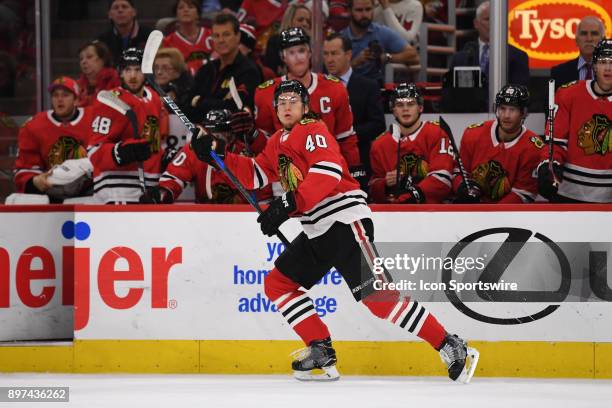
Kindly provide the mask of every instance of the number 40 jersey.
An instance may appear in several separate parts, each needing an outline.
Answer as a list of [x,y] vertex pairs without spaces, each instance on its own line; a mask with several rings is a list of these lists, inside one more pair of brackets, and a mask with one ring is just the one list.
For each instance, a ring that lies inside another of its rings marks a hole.
[[346,162],[341,154],[337,141],[330,133],[322,121],[307,119],[295,125],[290,131],[278,130],[272,135],[263,151],[253,159],[230,153],[226,154],[226,165],[232,170],[247,189],[256,189],[264,187],[272,182],[279,181],[286,192],[294,192],[297,206],[297,214],[307,236],[313,238],[326,232],[336,221],[346,224],[365,218],[371,218],[371,212],[367,204],[367,194],[361,190],[358,182],[350,175]]
[[[310,96],[310,109],[318,115],[338,142],[342,154],[345,158],[349,167],[358,166],[360,162],[358,140],[353,128],[353,117],[349,102],[347,90],[337,78],[327,75],[311,73],[311,83],[308,89]],[[280,82],[289,79],[284,76],[262,83],[256,90],[255,96],[256,114],[256,126],[270,135],[282,127],[278,119],[273,106],[274,91]]]

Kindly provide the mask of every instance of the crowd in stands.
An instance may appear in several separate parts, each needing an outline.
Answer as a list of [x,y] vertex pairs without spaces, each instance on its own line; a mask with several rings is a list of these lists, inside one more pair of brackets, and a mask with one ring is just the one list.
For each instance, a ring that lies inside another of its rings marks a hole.
[[[422,0],[322,0],[324,19],[322,53],[324,73],[312,71],[313,2],[262,0],[179,0],[174,3],[173,15],[158,25],[166,35],[153,63],[154,81],[168,94],[193,123],[224,140],[230,150],[252,157],[262,151],[268,138],[281,127],[273,92],[283,80],[299,80],[309,92],[310,117],[323,121],[336,140],[352,175],[374,203],[528,203],[536,201],[573,202],[612,202],[612,183],[601,183],[602,178],[612,177],[612,142],[612,83],[612,61],[602,21],[595,17],[585,17],[577,27],[576,39],[580,57],[552,70],[561,101],[554,140],[524,127],[530,103],[528,58],[525,53],[508,44],[508,82],[491,102],[486,94],[489,66],[489,1],[475,1],[474,27],[478,37],[452,56],[443,84],[442,106],[449,112],[462,108],[484,111],[493,104],[496,119],[471,125],[464,131],[458,155],[449,136],[438,122],[423,121],[425,93],[412,77],[401,83],[385,83],[386,64],[419,65],[419,26],[424,22],[445,22],[445,2]],[[181,193],[193,184],[195,193],[189,200],[202,203],[226,203],[243,202],[234,186],[216,167],[198,161],[190,150],[191,134],[146,82],[141,70],[142,52],[152,28],[139,24],[137,8],[133,0],[111,0],[107,3],[111,29],[84,43],[79,50],[80,78],[58,77],[49,88],[52,110],[36,114],[19,132],[19,154],[14,168],[17,193],[47,195],[53,203],[74,196],[91,196],[100,203],[169,203],[181,201]],[[583,99],[578,87],[592,97],[589,114],[601,116],[586,133],[574,119],[578,108],[565,99]],[[0,49],[0,94],[11,95],[10,80],[17,69]],[[99,100],[100,92],[107,91],[133,109],[137,124]],[[469,94],[458,83],[454,67],[475,67],[478,77]],[[594,167],[578,156],[571,143],[596,145],[582,155],[598,154]],[[288,188],[277,182],[256,197],[262,202]],[[66,161],[79,163],[65,165],[66,180],[60,181],[58,166]],[[554,167],[547,153],[548,143],[555,143]],[[390,128],[385,122],[385,111],[395,118]],[[575,80],[589,81],[570,85],[560,85]],[[585,181],[593,172],[595,181]]]

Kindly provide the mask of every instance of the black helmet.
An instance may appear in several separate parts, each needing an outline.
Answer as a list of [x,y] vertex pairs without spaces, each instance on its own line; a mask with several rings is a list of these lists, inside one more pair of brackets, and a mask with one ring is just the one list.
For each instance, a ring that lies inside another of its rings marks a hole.
[[280,49],[281,51],[287,48],[298,45],[310,43],[310,38],[302,28],[295,27],[284,30],[280,33]]
[[592,60],[593,64],[597,63],[599,59],[606,58],[612,58],[612,39],[601,39],[594,49]]
[[218,110],[212,110],[208,112],[205,116],[203,123],[204,126],[209,132],[214,133],[228,132],[231,131],[231,114],[229,110],[225,109],[220,109]]
[[286,80],[279,83],[275,90],[274,95],[274,106],[276,109],[278,99],[281,94],[286,93],[293,92],[299,95],[303,103],[306,107],[309,103],[309,95],[308,91],[305,87],[300,81],[296,80]]
[[515,106],[524,109],[528,107],[530,102],[530,97],[528,89],[522,85],[517,85],[509,84],[502,87],[496,95],[495,102],[495,109],[502,105],[506,105]]
[[396,100],[401,99],[405,99],[412,98],[416,100],[418,105],[423,105],[423,97],[421,93],[415,84],[411,83],[399,83],[395,88],[390,91],[389,98],[389,104],[391,111],[395,104]]
[[122,52],[122,54],[119,65],[120,70],[121,70],[128,66],[134,65],[141,66],[143,57],[143,50],[133,47],[127,49]]

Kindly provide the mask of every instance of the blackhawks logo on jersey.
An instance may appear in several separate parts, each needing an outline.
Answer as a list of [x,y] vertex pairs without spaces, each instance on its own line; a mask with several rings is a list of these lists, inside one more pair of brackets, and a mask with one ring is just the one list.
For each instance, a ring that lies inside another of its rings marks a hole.
[[87,155],[85,148],[74,138],[70,136],[62,136],[53,144],[48,154],[48,162],[50,167],[60,164],[69,159],[78,159],[86,157]]
[[478,165],[472,173],[474,179],[481,188],[483,193],[493,201],[497,201],[510,192],[511,186],[505,171],[500,163],[494,160],[490,160],[489,162]]
[[597,154],[604,155],[612,151],[612,121],[606,116],[602,114],[594,114],[591,119],[584,123],[578,132],[578,146],[581,147],[586,155],[590,155]]
[[146,140],[150,143],[152,153],[156,153],[160,151],[161,147],[161,140],[159,124],[159,119],[154,116],[147,116],[142,132],[141,137]]
[[281,154],[278,159],[278,172],[280,180],[282,187],[285,192],[295,191],[303,180],[303,176],[300,170],[292,163],[291,159],[286,156]]
[[208,60],[209,54],[203,51],[195,51],[191,53],[190,53],[185,62],[189,62],[201,60]]
[[428,163],[422,156],[418,156],[412,152],[401,157],[400,166],[400,178],[404,179],[409,176],[412,178],[413,182],[417,183],[421,181],[428,173],[428,169],[429,167]]

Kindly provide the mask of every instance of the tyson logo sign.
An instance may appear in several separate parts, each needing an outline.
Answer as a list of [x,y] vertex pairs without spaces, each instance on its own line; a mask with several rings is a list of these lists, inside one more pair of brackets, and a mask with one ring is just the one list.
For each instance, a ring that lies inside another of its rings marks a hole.
[[607,29],[607,36],[612,35],[612,22],[609,8],[609,0],[592,1],[582,0],[531,0],[527,1],[515,0],[510,0],[508,18],[508,43],[526,52],[530,58],[530,68],[546,68],[577,57],[578,53],[575,40],[577,26],[581,19],[587,16],[597,16],[603,21]]

